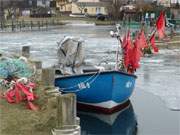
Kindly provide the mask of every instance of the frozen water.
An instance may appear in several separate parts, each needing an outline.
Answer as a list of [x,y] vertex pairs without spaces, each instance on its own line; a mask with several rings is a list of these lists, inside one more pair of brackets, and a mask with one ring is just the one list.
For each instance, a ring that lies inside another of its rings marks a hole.
[[[86,61],[90,63],[98,65],[101,62],[105,61],[110,65],[114,67],[115,61],[116,55],[115,57],[115,52],[118,44],[117,40],[110,37],[109,35],[109,31],[115,29],[115,27],[109,26],[79,27],[81,26],[62,26],[58,28],[60,29],[45,31],[28,32],[6,33],[0,33],[0,49],[6,52],[19,52],[22,46],[27,45],[31,46],[31,52],[33,58],[37,58],[43,61],[43,66],[45,67],[53,65],[57,62],[56,52],[57,46],[57,42],[63,39],[64,36],[68,35],[77,37],[81,37],[85,40],[86,46]],[[160,97],[169,108],[173,110],[180,110],[180,49],[176,49],[172,50],[162,49],[164,50],[160,50],[160,53],[152,57],[143,58],[141,63],[141,67],[136,73],[138,77],[136,87],[136,92],[141,90],[149,92]]]

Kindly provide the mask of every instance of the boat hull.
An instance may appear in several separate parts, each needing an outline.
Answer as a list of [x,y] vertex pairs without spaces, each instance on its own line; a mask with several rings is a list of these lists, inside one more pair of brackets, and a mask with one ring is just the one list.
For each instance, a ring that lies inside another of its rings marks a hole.
[[115,71],[107,71],[103,72],[91,73],[86,74],[63,77],[60,77],[55,79],[55,86],[59,87],[63,92],[68,93],[72,92],[76,94],[77,95],[77,99],[78,105],[80,108],[85,108],[85,106],[89,108],[101,111],[110,113],[118,107],[122,108],[121,107],[128,102],[128,100],[132,93],[134,88],[136,76],[135,75],[131,75],[123,72]]

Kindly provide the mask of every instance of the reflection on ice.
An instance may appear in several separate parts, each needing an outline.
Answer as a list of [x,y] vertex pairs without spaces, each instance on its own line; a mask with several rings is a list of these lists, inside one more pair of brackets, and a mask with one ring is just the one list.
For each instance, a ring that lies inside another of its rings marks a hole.
[[101,114],[84,112],[79,112],[78,115],[81,119],[81,123],[82,131],[81,135],[87,135],[91,134],[96,135],[136,135],[137,133],[137,120],[132,105],[131,105],[126,108],[126,109],[119,112],[114,113],[110,115]]
[[[141,89],[149,92],[160,97],[163,100],[167,107],[171,109],[172,110],[179,110],[180,108],[180,93],[179,89],[180,89],[179,85],[180,79],[180,64],[176,58],[171,56],[168,57],[167,54],[164,54],[164,56],[157,56],[152,58],[154,62],[153,61],[152,63],[145,59],[145,64],[143,64],[141,69],[137,71],[138,77],[137,86],[136,84],[137,89]],[[154,64],[155,60],[157,63],[157,61],[160,63]],[[175,56],[178,54],[174,54]]]

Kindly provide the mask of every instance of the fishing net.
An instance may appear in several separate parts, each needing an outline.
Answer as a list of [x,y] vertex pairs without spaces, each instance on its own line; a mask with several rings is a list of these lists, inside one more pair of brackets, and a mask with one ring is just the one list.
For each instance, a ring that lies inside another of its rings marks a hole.
[[33,74],[33,70],[28,63],[27,64],[24,60],[13,58],[1,58],[0,61],[0,78],[8,78],[9,76],[12,77],[18,77],[16,78],[26,77],[28,78],[32,76]]

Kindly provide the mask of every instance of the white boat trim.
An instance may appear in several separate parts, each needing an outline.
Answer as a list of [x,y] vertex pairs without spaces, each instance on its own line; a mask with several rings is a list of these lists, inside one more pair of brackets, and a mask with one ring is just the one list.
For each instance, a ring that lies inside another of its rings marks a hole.
[[93,103],[79,102],[78,100],[78,103],[86,105],[91,105],[97,107],[107,108],[110,109],[124,103],[128,101],[126,100],[123,102],[118,103],[112,100],[108,100],[110,101],[107,101],[99,103]]

